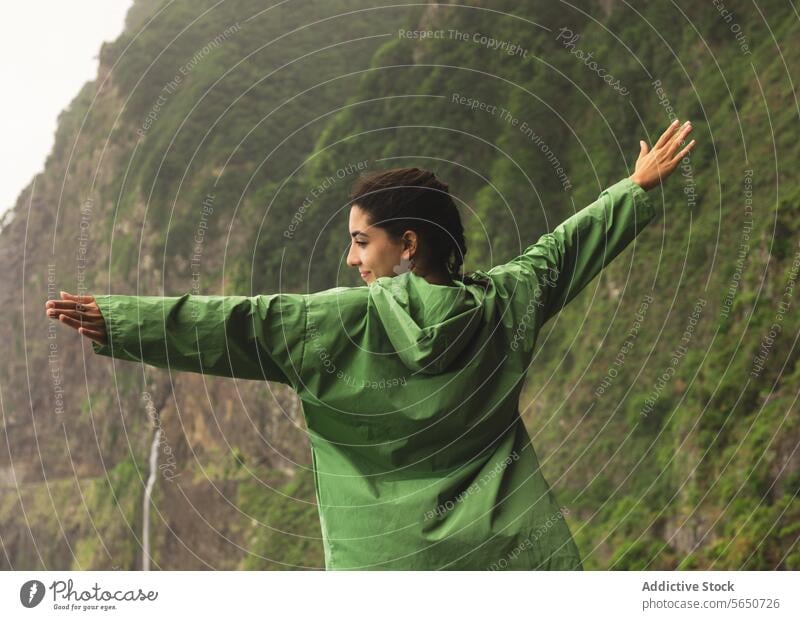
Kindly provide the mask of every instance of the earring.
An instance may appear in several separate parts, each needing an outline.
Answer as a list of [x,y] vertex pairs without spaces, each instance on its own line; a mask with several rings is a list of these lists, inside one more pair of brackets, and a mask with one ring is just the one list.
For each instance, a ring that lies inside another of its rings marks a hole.
[[413,270],[415,264],[415,260],[413,257],[410,259],[406,259],[401,257],[400,264],[393,267],[394,272],[399,275],[406,272]]

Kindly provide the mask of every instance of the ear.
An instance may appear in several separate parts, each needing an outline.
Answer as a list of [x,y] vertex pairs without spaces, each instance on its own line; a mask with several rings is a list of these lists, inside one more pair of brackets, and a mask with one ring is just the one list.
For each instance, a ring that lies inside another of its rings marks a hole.
[[403,258],[409,259],[416,254],[418,247],[418,237],[416,232],[412,230],[406,230],[403,235],[402,239],[403,247]]

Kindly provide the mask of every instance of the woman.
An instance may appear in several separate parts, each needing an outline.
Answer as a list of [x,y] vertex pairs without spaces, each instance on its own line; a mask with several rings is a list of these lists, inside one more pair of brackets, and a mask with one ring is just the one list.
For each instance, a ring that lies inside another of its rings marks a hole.
[[645,192],[667,177],[694,146],[694,140],[680,150],[691,125],[674,122],[650,150],[643,141],[634,174],[607,188],[594,203],[573,215],[510,262],[464,277],[460,272],[466,250],[460,218],[446,186],[431,173],[417,168],[392,169],[360,178],[351,193],[349,266],[357,267],[368,286],[334,288],[311,294],[279,293],[253,296],[207,296],[153,297],[118,295],[76,296],[46,302],[47,313],[92,339],[95,353],[171,369],[287,383],[300,395],[309,434],[327,569],[582,569],[580,556],[564,518],[568,511],[556,504],[518,412],[518,398],[540,328],[596,276],[657,215]]

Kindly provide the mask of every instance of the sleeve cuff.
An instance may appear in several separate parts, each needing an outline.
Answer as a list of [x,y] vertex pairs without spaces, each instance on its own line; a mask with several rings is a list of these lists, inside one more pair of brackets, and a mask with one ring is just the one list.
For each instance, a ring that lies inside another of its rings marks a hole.
[[107,334],[107,344],[101,344],[92,339],[92,346],[95,354],[113,357],[112,348],[114,342],[120,343],[120,335],[119,328],[114,313],[113,306],[112,295],[95,295],[94,299],[99,308],[104,320]]
[[650,197],[646,191],[629,177],[625,177],[616,183],[613,187],[625,192],[630,192],[633,198],[637,213],[641,211],[645,220],[649,222],[655,218],[657,213]]

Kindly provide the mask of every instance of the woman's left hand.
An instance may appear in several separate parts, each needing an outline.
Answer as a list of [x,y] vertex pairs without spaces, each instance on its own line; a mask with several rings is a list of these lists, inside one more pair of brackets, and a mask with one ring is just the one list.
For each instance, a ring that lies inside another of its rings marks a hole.
[[682,159],[690,153],[697,141],[693,140],[681,149],[684,139],[692,130],[692,124],[687,120],[682,126],[678,126],[679,121],[676,119],[665,131],[651,150],[645,141],[640,141],[640,153],[635,165],[635,172],[629,178],[647,191],[655,187],[672,174]]

